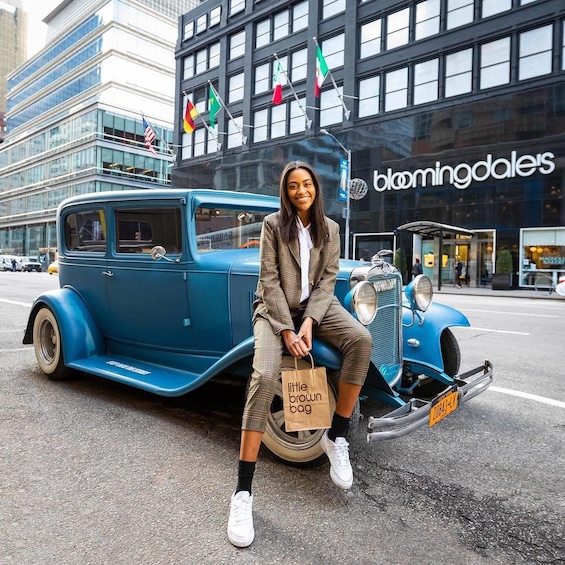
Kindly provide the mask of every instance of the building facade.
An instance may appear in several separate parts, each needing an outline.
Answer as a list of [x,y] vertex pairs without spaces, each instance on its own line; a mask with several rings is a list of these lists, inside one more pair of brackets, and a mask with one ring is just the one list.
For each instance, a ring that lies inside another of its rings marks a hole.
[[[54,256],[56,245],[55,216],[58,205],[64,198],[80,193],[133,188],[150,188],[170,184],[171,170],[175,80],[175,47],[178,15],[195,5],[195,0],[172,2],[152,0],[63,0],[44,20],[48,27],[46,47],[9,75],[5,142],[0,150],[0,250],[5,253]],[[155,135],[150,148],[147,143],[143,116]]]
[[[328,214],[339,222],[353,258],[369,258],[380,249],[393,248],[406,276],[415,257],[424,259],[424,273],[452,284],[457,256],[464,263],[467,283],[475,287],[489,285],[499,250],[510,249],[519,286],[534,287],[536,275],[545,274],[555,280],[565,269],[565,4],[560,0],[298,0],[293,2],[253,0],[207,1],[183,16],[179,23],[175,143],[181,146],[173,171],[173,185],[224,188],[278,195],[278,177],[287,161],[301,159],[313,164],[322,176]],[[396,228],[419,221],[428,221],[463,228],[447,232],[441,241]],[[187,134],[181,125],[188,100],[196,107],[195,130]],[[368,191],[353,194],[357,199],[343,201],[348,166],[353,188],[366,183]],[[329,69],[316,96],[316,62],[321,70]],[[273,103],[274,83],[282,83],[282,103]],[[213,108],[214,128],[209,124]]]
[[5,121],[7,85],[6,76],[27,59],[27,14],[23,9],[23,4],[21,0],[0,0],[0,113],[0,143],[4,142],[5,130]]

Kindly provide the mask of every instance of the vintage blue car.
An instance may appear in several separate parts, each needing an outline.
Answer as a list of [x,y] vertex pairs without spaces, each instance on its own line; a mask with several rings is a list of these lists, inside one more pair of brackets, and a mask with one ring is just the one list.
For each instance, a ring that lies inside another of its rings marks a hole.
[[[279,198],[220,190],[160,189],[87,194],[67,199],[59,206],[57,218],[60,288],[38,296],[33,305],[23,341],[33,345],[40,369],[53,380],[66,379],[76,370],[107,378],[164,396],[182,396],[220,374],[246,380],[250,375],[253,346],[251,315],[259,268],[259,241],[263,217],[279,208]],[[433,303],[431,281],[421,274],[407,286],[403,303],[401,276],[392,264],[378,260],[368,263],[342,260],[336,288],[336,296],[370,331],[374,340],[370,369],[363,395],[383,400],[394,408],[385,416],[368,419],[368,439],[399,437],[422,425],[432,425],[457,408],[460,403],[485,390],[492,381],[493,368],[489,362],[459,376],[460,350],[450,327],[470,325],[467,319],[456,310]],[[312,463],[324,456],[319,443],[323,430],[286,433],[281,394],[274,398],[264,443],[277,457],[294,464]],[[337,351],[317,341],[312,351],[316,364],[327,367],[333,406],[341,359]],[[356,410],[353,427],[360,416]]]

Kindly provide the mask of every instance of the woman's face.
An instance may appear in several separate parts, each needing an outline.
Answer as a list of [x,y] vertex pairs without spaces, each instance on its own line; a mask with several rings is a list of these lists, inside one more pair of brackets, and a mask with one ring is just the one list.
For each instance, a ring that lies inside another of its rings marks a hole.
[[313,180],[309,172],[305,169],[300,168],[291,171],[287,176],[286,187],[288,197],[292,205],[295,209],[303,224],[307,225],[304,220],[308,221],[310,216],[310,209],[314,202],[316,197],[316,188]]

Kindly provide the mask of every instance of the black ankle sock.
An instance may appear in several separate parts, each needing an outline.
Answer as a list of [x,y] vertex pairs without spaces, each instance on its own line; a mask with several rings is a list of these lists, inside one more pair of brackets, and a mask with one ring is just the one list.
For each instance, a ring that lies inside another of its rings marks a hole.
[[336,437],[345,437],[347,432],[348,427],[350,418],[346,418],[335,413],[334,414],[331,427],[328,432],[328,436],[331,441],[335,442]]
[[242,491],[248,491],[251,495],[251,487],[256,464],[256,462],[250,462],[239,460],[238,471],[238,481],[235,493]]

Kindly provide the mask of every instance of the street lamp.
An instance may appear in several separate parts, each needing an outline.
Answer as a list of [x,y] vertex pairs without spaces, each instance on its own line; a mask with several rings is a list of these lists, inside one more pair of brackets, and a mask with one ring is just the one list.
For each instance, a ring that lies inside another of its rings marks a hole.
[[345,249],[344,253],[345,259],[349,259],[349,249],[350,223],[350,194],[351,172],[351,151],[346,148],[334,135],[327,130],[322,128],[320,132],[331,137],[341,148],[347,154],[347,161],[348,165],[347,169],[346,190],[346,209],[345,218],[346,222],[345,227]]

